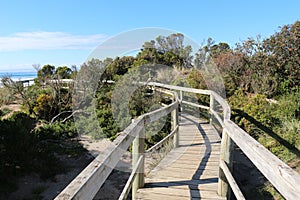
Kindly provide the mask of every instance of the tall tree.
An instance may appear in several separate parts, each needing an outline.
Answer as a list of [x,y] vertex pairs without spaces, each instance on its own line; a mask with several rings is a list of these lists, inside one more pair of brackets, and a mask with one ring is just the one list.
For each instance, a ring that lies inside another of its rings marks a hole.
[[265,54],[269,56],[266,59],[266,64],[272,66],[274,73],[275,71],[274,77],[275,75],[278,79],[280,86],[278,93],[283,92],[289,88],[295,88],[299,87],[300,83],[300,21],[296,21],[293,25],[286,25],[281,28],[280,32],[276,33],[269,38],[263,41],[263,47]]
[[44,65],[38,72],[38,77],[43,77],[43,78],[52,76],[54,74],[55,70],[55,66],[47,64],[48,65]]
[[64,79],[70,79],[72,75],[72,71],[73,72],[71,68],[70,70],[70,68],[66,66],[61,66],[63,67],[58,67],[55,72],[55,74],[59,77],[57,78]]
[[172,34],[166,37],[164,36],[159,36],[154,40],[149,41],[144,43],[142,51],[138,54],[137,59],[143,59],[155,63],[167,65],[173,67],[180,68],[182,69],[191,67],[192,56],[190,55],[192,51],[192,47],[190,45],[184,46],[184,35],[180,33],[175,33],[177,34]]

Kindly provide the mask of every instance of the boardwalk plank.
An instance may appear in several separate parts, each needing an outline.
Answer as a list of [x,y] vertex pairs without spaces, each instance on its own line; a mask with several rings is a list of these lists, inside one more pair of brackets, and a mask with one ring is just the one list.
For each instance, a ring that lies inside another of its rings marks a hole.
[[145,180],[146,183],[145,188],[138,189],[138,199],[190,199],[226,199],[217,195],[217,185],[219,169],[220,145],[220,138],[217,132],[210,124],[204,123],[194,117],[185,114],[181,119],[179,130],[179,147],[171,151],[147,176]]
[[168,199],[174,199],[174,197],[179,197],[182,199],[189,199],[193,198],[198,199],[202,198],[211,199],[225,199],[217,195],[216,190],[215,191],[203,190],[197,190],[189,189],[189,190],[173,188],[164,188],[158,187],[160,188],[149,188],[141,189],[139,192],[138,199],[142,199],[141,196],[151,197],[153,199],[154,194],[157,194],[157,198],[159,198],[159,194],[160,195],[168,196]]
[[[147,184],[146,187],[150,187],[155,188],[153,187],[169,188],[178,189],[189,190],[191,189],[196,190],[200,190],[215,191],[215,187],[216,188],[218,183],[208,183],[204,181],[203,182],[199,181],[196,182],[196,181],[192,183],[189,181],[183,182],[185,181],[180,181],[164,182],[164,180],[158,180],[160,181],[154,180],[149,180],[152,181]],[[207,184],[204,184],[205,183]]]

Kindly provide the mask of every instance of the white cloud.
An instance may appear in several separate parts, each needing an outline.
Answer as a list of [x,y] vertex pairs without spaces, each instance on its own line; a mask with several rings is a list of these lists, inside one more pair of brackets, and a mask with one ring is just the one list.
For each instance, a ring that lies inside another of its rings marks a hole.
[[49,50],[70,49],[90,49],[94,48],[102,42],[107,39],[107,36],[102,34],[88,35],[74,35],[66,33],[60,32],[19,32],[21,33],[16,33],[10,36],[2,37],[0,35],[0,51],[4,52],[5,51],[31,50]]

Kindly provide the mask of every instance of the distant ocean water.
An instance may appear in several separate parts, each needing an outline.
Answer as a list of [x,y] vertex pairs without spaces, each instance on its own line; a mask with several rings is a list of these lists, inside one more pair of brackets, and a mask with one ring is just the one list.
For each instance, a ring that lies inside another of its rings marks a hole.
[[[0,71],[0,81],[2,78],[3,76],[7,76],[12,77],[10,78],[14,81],[27,80],[32,80],[37,77],[37,72],[2,72]],[[31,85],[35,82],[31,81],[28,83]],[[0,89],[2,86],[1,80],[0,82]]]
[[12,80],[16,81],[21,80],[29,80],[33,79],[37,77],[37,72],[1,72],[0,70],[0,79],[4,76],[9,76],[13,79]]

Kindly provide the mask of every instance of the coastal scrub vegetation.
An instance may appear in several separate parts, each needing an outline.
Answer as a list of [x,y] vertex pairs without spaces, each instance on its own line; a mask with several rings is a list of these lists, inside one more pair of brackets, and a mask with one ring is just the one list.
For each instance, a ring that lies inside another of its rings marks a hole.
[[[178,33],[166,37],[158,36],[155,40],[145,41],[142,49],[134,56],[127,56],[112,58],[107,58],[103,60],[93,59],[85,63],[78,70],[75,65],[70,68],[65,66],[57,67],[50,65],[41,66],[33,65],[38,71],[38,76],[35,80],[35,84],[25,88],[22,84],[13,81],[8,77],[3,77],[0,98],[0,105],[9,104],[13,100],[19,100],[22,105],[22,112],[16,113],[7,118],[2,117],[7,115],[6,111],[0,110],[1,119],[0,124],[0,153],[1,157],[0,174],[1,184],[9,185],[10,177],[27,172],[37,172],[43,177],[48,177],[56,173],[62,173],[59,161],[52,151],[49,141],[62,141],[78,136],[78,132],[82,134],[90,134],[94,139],[107,138],[114,140],[119,132],[131,122],[136,117],[152,110],[152,105],[169,102],[168,97],[158,93],[153,94],[151,88],[144,86],[136,90],[130,98],[128,105],[130,116],[124,117],[122,105],[118,105],[119,115],[114,115],[112,97],[118,81],[123,81],[125,74],[137,75],[142,66],[147,66],[149,80],[164,80],[168,77],[163,72],[154,75],[157,79],[153,79],[154,65],[169,66],[172,70],[173,76],[169,83],[179,85],[187,84],[192,87],[206,89],[208,84],[204,79],[200,69],[194,67],[193,59],[200,63],[211,61],[215,63],[224,80],[227,98],[232,110],[232,120],[241,127],[273,153],[300,173],[300,46],[300,20],[292,24],[282,26],[279,31],[267,38],[250,38],[232,47],[223,42],[216,44],[209,38],[206,44],[199,49],[195,59],[192,55],[192,46],[184,46],[184,36]],[[154,134],[153,128],[149,127],[149,132],[153,131],[146,139],[147,149],[168,134],[170,129],[170,116],[168,116],[158,133]],[[87,95],[84,102],[72,97],[74,86],[73,82],[64,82],[65,79],[76,79],[77,75],[85,77],[86,81],[81,83],[82,88],[79,96]],[[74,104],[88,105],[93,104],[96,109],[88,112],[95,112],[96,116],[78,118],[79,128],[75,125],[74,118],[79,112],[82,116],[89,115],[81,110],[74,109]],[[268,186],[259,190],[262,195],[268,194],[275,197],[269,198],[282,198],[273,188]],[[90,80],[99,80],[95,85],[96,93],[89,94]],[[209,101],[206,97],[197,96],[197,101],[207,105]],[[101,135],[95,126],[101,127]],[[84,130],[79,129],[84,126]]]

